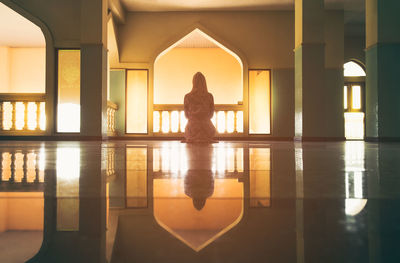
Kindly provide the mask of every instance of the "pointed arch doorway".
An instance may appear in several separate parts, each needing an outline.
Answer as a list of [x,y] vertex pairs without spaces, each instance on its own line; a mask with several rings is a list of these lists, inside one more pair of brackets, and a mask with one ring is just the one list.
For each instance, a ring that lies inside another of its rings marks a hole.
[[186,120],[183,110],[183,101],[184,95],[190,91],[192,87],[192,77],[197,72],[202,72],[206,77],[208,89],[213,95],[216,108],[212,121],[218,132],[221,135],[239,136],[244,134],[244,127],[245,123],[244,118],[246,111],[244,105],[245,93],[243,75],[243,64],[239,56],[197,28],[159,54],[155,60],[154,67],[153,111],[152,132],[157,136],[181,134],[185,130]]

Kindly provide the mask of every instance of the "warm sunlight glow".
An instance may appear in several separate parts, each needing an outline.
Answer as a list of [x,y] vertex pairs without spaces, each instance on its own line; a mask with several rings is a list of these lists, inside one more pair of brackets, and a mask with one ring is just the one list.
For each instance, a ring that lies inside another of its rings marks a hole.
[[355,109],[361,109],[361,87],[357,85],[353,85],[355,86],[352,86],[352,108]]
[[365,114],[361,112],[346,112],[345,114],[344,112],[345,124],[345,135],[346,139],[363,139],[364,137],[364,118]]
[[153,114],[153,132],[160,132],[160,112],[158,111],[154,111]]
[[15,105],[15,126],[16,130],[21,130],[24,128],[25,124],[25,106],[23,102],[16,102]]
[[60,147],[57,148],[56,163],[57,187],[56,185],[57,205],[57,231],[79,231],[79,189],[80,167],[80,148],[64,148]]
[[37,116],[37,112],[38,108],[36,103],[34,102],[28,102],[28,106],[27,107],[28,111],[27,116],[27,126],[28,130],[35,130],[37,127],[38,123]]
[[179,112],[177,111],[172,111],[171,114],[171,132],[175,133],[178,132],[179,128]]
[[215,104],[237,104],[238,101],[243,101],[243,67],[240,58],[234,53],[198,29],[196,29],[162,52],[157,57],[154,64],[154,104],[181,104],[185,94],[189,92],[192,88],[192,79],[194,74],[199,71],[203,73],[206,78],[208,89],[213,95]]
[[181,111],[180,114],[180,130],[181,132],[185,132],[185,128],[187,124],[187,119],[186,119],[184,111]]
[[218,111],[217,114],[217,131],[220,133],[224,133],[226,128],[226,115],[224,111]]
[[233,133],[235,129],[235,116],[233,111],[228,111],[227,114],[227,132],[229,133]]
[[170,130],[170,115],[168,111],[162,111],[161,118],[162,116],[162,132],[164,133],[168,133]]
[[348,93],[347,95],[348,91],[348,87],[346,86],[344,86],[344,109],[346,110],[348,107]]
[[2,117],[3,121],[2,126],[3,130],[9,130],[11,129],[13,124],[12,120],[13,108],[13,104],[10,102],[3,102],[2,104],[3,108]]
[[57,122],[58,132],[80,132],[80,105],[76,104],[68,103],[63,103],[58,105],[58,117]]
[[366,76],[365,72],[362,67],[358,64],[352,61],[351,61],[344,64],[344,76],[347,77],[359,77]]

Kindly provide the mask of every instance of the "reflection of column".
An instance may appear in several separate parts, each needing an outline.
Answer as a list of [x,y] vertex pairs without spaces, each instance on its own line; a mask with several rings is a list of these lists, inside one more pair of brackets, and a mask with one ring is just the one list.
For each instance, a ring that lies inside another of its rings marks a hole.
[[106,176],[105,172],[107,163],[102,161],[106,159],[107,149],[102,149],[101,144],[97,144],[96,146],[90,148],[90,157],[88,157],[89,153],[85,155],[81,154],[81,163],[80,172],[81,174],[79,182],[79,233],[80,243],[79,250],[80,262],[106,262],[106,217],[107,213],[106,208]]
[[303,172],[303,152],[301,144],[295,144],[295,165],[296,187],[296,241],[297,247],[296,251],[297,257],[297,263],[304,263],[304,206],[303,202],[304,198]]
[[367,171],[376,171],[368,173],[367,179],[368,195],[368,215],[367,213],[368,221],[368,242],[369,262],[379,263],[383,261],[381,261],[381,252],[380,229],[380,178],[379,165],[378,160],[379,156],[379,150],[375,148],[370,148],[365,151],[365,167]]

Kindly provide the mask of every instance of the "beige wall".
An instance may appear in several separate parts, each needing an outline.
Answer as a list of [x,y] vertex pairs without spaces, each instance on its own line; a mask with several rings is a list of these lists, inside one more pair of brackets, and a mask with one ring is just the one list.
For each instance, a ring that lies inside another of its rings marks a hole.
[[343,11],[326,11],[325,14],[325,68],[342,68],[344,61],[344,15]]
[[118,32],[121,62],[146,63],[151,63],[159,53],[190,32],[199,25],[204,32],[235,52],[244,55],[250,68],[282,68],[293,67],[294,29],[294,12],[276,11],[274,12],[186,12],[146,13],[128,13],[125,25],[120,26]]
[[0,47],[0,93],[45,93],[45,48],[20,48]]
[[0,233],[9,230],[42,230],[44,222],[44,198],[43,193],[37,192],[4,192],[0,194]]
[[359,37],[345,37],[345,53],[344,58],[345,62],[347,62],[353,59],[357,60],[365,65],[365,50],[364,52],[365,46],[365,37],[361,36]]
[[154,68],[154,104],[182,104],[185,93],[191,92],[193,75],[197,72],[201,72],[205,75],[209,92],[213,94],[215,104],[236,104],[240,101],[243,101],[243,80],[242,78],[243,70],[238,60],[221,48],[174,48],[157,59]]
[[0,93],[7,92],[8,92],[9,88],[10,70],[10,55],[9,48],[7,47],[0,47]]

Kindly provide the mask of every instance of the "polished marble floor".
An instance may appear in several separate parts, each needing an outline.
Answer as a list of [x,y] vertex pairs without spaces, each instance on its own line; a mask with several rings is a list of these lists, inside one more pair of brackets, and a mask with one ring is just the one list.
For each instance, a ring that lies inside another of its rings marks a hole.
[[45,142],[0,141],[0,262],[144,262],[179,262],[256,262],[400,262],[400,143],[366,143],[358,141],[319,143],[266,142],[223,142],[207,145],[184,144],[173,141]]

